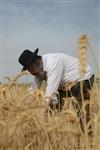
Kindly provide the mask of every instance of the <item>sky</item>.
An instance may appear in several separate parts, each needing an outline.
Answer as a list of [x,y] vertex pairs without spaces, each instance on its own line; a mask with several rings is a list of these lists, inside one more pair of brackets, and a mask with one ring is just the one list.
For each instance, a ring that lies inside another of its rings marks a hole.
[[[94,65],[97,63],[100,69],[100,11],[100,4],[99,0],[69,0],[71,1],[65,0],[37,0],[4,0],[0,2],[0,65],[1,77],[0,82],[4,82],[6,76],[12,77],[21,70],[22,66],[18,62],[18,58],[24,49],[28,49],[33,51],[37,48],[39,48],[39,54],[42,55],[46,53],[57,52],[63,52],[78,58],[78,48],[79,42],[78,44],[79,37],[83,34],[87,34],[89,38],[90,46],[91,44],[91,49],[89,49],[88,54],[89,62],[97,75],[97,65]],[[24,80],[29,81],[26,77]]]

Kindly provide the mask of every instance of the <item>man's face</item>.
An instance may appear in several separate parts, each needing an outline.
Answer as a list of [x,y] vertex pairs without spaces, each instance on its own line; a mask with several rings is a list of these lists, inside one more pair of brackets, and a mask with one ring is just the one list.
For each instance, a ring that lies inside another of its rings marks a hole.
[[31,65],[28,69],[28,70],[31,74],[36,76],[41,79],[46,79],[46,73],[47,72],[43,71],[43,65],[35,63]]

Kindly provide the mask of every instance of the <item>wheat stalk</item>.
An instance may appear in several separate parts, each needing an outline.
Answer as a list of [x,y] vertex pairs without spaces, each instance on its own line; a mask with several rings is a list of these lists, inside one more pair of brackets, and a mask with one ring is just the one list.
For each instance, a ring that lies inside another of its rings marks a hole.
[[81,36],[79,40],[79,55],[80,69],[80,77],[81,79],[84,75],[86,71],[87,63],[87,56],[88,42],[88,36],[85,34]]

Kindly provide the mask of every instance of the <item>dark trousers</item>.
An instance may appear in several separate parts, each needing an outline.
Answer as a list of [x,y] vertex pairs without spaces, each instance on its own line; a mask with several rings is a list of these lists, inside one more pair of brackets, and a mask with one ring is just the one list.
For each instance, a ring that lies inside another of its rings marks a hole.
[[88,123],[90,120],[90,107],[89,103],[90,97],[90,91],[93,85],[94,81],[94,76],[93,74],[90,78],[90,79],[82,81],[79,82],[74,85],[71,89],[67,91],[59,90],[60,102],[59,100],[60,105],[60,109],[62,109],[64,104],[63,98],[69,97],[73,97],[72,96],[76,98],[78,105],[76,104],[77,113],[79,118],[80,118],[80,122],[82,130],[84,131],[83,123],[81,123],[85,120],[82,118],[82,111],[81,113],[82,107],[82,101],[86,101],[87,100],[88,102],[85,107],[86,114],[86,118],[84,119],[86,119],[86,123]]

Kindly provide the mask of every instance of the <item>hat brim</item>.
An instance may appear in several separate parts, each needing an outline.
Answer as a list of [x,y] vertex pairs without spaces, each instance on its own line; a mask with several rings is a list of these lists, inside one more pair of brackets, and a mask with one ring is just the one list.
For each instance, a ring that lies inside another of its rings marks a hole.
[[39,50],[39,48],[38,48],[33,52],[35,56],[36,54],[37,56],[37,54]]

